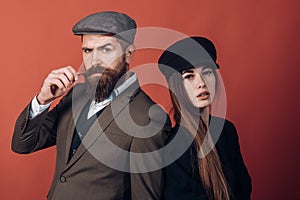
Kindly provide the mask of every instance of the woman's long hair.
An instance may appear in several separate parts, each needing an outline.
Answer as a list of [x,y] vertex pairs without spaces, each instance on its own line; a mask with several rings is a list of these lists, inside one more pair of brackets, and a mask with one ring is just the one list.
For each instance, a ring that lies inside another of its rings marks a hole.
[[185,127],[194,138],[195,143],[197,151],[200,155],[201,159],[197,156],[199,174],[207,195],[210,200],[230,200],[229,190],[222,168],[220,160],[217,152],[213,144],[209,142],[209,145],[211,150],[208,154],[203,151],[203,146],[202,144],[206,135],[208,132],[208,120],[209,108],[200,109],[193,106],[191,101],[188,99],[188,95],[184,87],[183,83],[183,79],[180,73],[173,73],[168,80],[170,91],[171,99],[173,104],[174,114],[174,119],[176,123],[181,125]]

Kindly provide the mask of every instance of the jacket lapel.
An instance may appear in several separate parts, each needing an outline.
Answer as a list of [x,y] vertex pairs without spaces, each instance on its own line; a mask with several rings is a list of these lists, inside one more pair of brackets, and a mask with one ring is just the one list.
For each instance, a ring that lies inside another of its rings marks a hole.
[[81,87],[80,86],[78,87],[75,86],[72,92],[72,95],[70,95],[72,99],[72,107],[70,115],[70,122],[67,131],[67,135],[66,144],[65,149],[66,147],[65,153],[66,151],[65,160],[66,165],[68,162],[70,149],[73,137],[76,124],[77,121],[81,112],[82,112],[83,108],[89,100],[85,92],[86,87],[85,86]]
[[[98,118],[93,124],[90,128],[79,147],[77,151],[71,159],[67,165],[67,168],[71,167],[94,143],[103,133],[111,123],[130,102],[133,97],[140,91],[138,81],[136,81],[125,90],[118,96],[114,98],[112,102],[105,108]],[[86,99],[84,102],[80,101],[75,110],[80,112],[75,114],[74,122],[76,122],[78,118],[80,113],[86,102]],[[69,154],[70,148],[74,131],[68,135],[67,144],[66,146],[67,150],[67,161]],[[74,130],[75,124],[74,128],[70,130]]]

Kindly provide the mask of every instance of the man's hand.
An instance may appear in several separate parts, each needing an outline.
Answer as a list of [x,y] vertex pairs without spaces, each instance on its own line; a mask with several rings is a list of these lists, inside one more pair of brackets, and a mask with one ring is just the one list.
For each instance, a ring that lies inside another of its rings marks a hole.
[[37,96],[37,98],[38,102],[42,105],[44,105],[65,94],[74,82],[77,77],[76,71],[71,66],[67,66],[67,67],[62,68],[55,70],[54,70],[48,75],[46,79],[45,79],[40,92]]

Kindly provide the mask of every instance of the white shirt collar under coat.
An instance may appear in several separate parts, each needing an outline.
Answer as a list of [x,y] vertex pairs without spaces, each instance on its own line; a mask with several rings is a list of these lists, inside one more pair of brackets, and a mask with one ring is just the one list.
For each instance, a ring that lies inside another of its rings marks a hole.
[[115,89],[114,90],[110,96],[102,101],[102,102],[97,103],[95,100],[92,101],[90,106],[87,118],[89,118],[88,119],[99,111],[103,109],[108,105],[109,105],[111,101],[112,101],[114,97],[116,97],[120,94],[137,80],[136,74],[133,72],[129,72],[130,78],[128,78],[125,82]]

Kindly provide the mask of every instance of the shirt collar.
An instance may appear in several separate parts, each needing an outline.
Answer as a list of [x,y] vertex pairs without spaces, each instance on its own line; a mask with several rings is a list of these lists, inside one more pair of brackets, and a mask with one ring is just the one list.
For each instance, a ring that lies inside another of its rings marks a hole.
[[122,84],[113,91],[113,92],[115,96],[116,97],[131,85],[136,81],[137,81],[137,78],[135,72],[129,71],[128,73],[130,77]]

